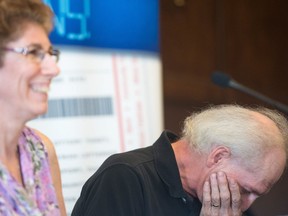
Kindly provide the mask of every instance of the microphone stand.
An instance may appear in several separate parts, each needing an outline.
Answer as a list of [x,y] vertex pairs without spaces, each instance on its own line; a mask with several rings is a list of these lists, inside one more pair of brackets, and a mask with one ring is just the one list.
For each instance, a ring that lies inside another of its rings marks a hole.
[[236,89],[241,91],[249,95],[254,96],[254,97],[259,99],[273,106],[281,111],[286,114],[288,114],[288,106],[285,105],[281,103],[271,99],[264,95],[259,93],[254,90],[240,84],[234,80],[231,79],[229,82],[229,86]]

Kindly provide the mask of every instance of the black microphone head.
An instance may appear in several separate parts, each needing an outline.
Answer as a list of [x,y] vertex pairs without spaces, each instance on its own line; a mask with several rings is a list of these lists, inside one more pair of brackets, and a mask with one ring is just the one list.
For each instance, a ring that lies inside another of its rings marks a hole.
[[222,87],[230,87],[230,83],[231,79],[230,76],[224,73],[217,71],[212,74],[211,78],[214,84],[218,85]]

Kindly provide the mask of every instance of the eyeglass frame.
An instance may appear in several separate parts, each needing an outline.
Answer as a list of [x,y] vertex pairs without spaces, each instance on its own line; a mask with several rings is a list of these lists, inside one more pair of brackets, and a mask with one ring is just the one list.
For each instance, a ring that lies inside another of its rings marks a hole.
[[[1,49],[6,51],[10,51],[16,53],[21,54],[25,56],[28,56],[29,54],[38,59],[39,59],[39,62],[42,62],[44,59],[46,54],[48,54],[51,56],[55,56],[56,58],[56,64],[59,60],[60,56],[60,51],[57,49],[52,48],[54,47],[50,47],[48,51],[43,50],[45,49],[39,48],[34,48],[32,49],[28,47],[18,47],[14,48],[8,47],[2,47]],[[37,51],[37,53],[34,53],[33,55],[33,51]]]

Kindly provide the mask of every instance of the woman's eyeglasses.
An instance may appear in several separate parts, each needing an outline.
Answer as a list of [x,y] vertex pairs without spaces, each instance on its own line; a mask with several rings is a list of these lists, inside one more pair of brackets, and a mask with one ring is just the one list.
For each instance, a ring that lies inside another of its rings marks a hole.
[[19,48],[15,48],[3,47],[5,48],[0,48],[1,49],[7,51],[9,51],[21,54],[25,56],[29,56],[33,59],[34,59],[39,62],[42,62],[45,57],[46,54],[49,54],[56,63],[60,60],[59,59],[60,51],[51,47],[48,51],[46,51],[41,48],[31,48],[27,47]]

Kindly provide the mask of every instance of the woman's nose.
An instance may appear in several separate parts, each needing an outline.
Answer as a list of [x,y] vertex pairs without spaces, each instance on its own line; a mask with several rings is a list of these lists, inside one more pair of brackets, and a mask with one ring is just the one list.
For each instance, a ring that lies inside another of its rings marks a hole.
[[50,76],[54,77],[58,75],[59,75],[60,71],[60,69],[57,63],[57,62],[54,57],[48,54],[46,54],[44,59],[43,60],[41,64],[42,73],[46,75],[50,75]]

